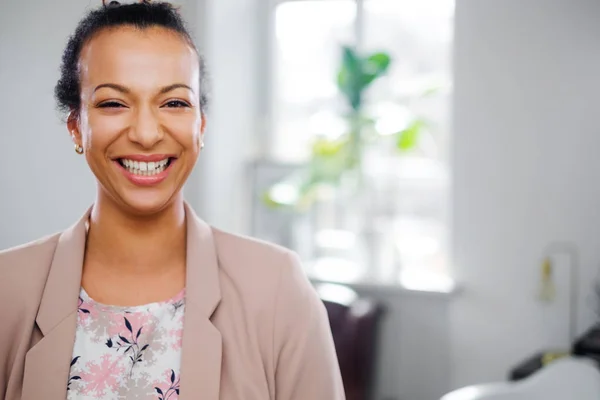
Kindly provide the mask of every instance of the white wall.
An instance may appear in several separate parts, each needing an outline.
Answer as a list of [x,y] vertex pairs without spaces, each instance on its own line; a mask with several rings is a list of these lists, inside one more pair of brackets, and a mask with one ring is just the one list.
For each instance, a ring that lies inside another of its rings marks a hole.
[[542,316],[544,307],[535,301],[539,261],[546,243],[557,240],[573,241],[579,246],[582,266],[579,331],[594,321],[589,306],[589,287],[600,266],[600,136],[598,128],[600,81],[600,3],[595,0],[458,0],[456,14],[455,95],[455,115],[453,139],[453,172],[454,266],[456,275],[465,290],[451,308],[452,368],[454,386],[505,378],[509,368],[539,348],[547,335]]
[[248,183],[247,160],[254,151],[259,108],[258,55],[262,51],[257,39],[260,17],[260,0],[205,0],[203,4],[200,26],[202,50],[206,58],[211,79],[213,95],[209,109],[204,153],[199,164],[197,194],[200,213],[208,222],[220,228],[235,232],[245,232],[248,228]]
[[62,50],[70,33],[89,2],[74,0],[61,0],[56,2],[34,1],[13,1],[3,4],[0,14],[0,87],[2,91],[0,98],[0,148],[2,152],[0,159],[0,248],[11,246],[63,229],[75,221],[93,200],[94,182],[83,157],[75,153],[66,129],[60,121],[53,98],[53,88],[59,75],[58,71]]

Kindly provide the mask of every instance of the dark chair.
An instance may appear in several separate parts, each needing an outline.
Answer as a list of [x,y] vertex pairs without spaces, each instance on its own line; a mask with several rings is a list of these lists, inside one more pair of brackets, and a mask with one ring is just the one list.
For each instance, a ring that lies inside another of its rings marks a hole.
[[372,300],[359,298],[355,296],[340,298],[325,295],[323,290],[316,286],[327,309],[331,329],[339,363],[347,400],[372,400],[373,394],[375,372],[379,340],[379,329],[384,311],[383,305]]

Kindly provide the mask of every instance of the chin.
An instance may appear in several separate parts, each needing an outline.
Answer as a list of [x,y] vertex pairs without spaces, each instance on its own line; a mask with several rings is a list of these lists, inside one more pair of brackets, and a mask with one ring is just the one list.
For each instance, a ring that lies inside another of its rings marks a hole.
[[138,216],[150,216],[159,213],[169,207],[175,200],[178,196],[171,193],[167,194],[163,193],[158,193],[151,191],[155,193],[138,193],[121,197],[121,202],[131,214]]

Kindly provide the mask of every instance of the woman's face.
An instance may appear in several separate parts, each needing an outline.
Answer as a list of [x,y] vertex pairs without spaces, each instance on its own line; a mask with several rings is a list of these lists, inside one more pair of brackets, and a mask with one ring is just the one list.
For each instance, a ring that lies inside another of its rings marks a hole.
[[136,215],[148,215],[162,210],[181,194],[181,189],[194,166],[200,151],[205,121],[199,105],[199,63],[195,51],[176,33],[158,27],[141,30],[129,26],[105,30],[96,35],[82,50],[80,58],[81,108],[69,118],[68,127],[76,143],[82,145],[87,162],[98,180],[100,196],[107,196],[121,208]]

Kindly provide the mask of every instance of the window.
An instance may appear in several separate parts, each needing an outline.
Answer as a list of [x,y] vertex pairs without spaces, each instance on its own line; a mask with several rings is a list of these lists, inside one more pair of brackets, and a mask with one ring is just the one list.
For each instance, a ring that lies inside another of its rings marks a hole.
[[[270,155],[272,159],[287,163],[301,163],[310,157],[311,144],[318,135],[340,135],[346,128],[340,117],[344,107],[335,79],[342,52],[341,45],[353,45],[363,54],[384,51],[391,56],[392,62],[387,74],[367,90],[366,102],[370,113],[375,119],[375,128],[383,136],[402,130],[417,116],[429,126],[420,134],[416,148],[399,156],[379,147],[365,155],[364,167],[373,181],[373,188],[383,188],[378,198],[388,200],[384,208],[393,206],[393,224],[387,224],[400,268],[396,277],[407,286],[427,288],[448,283],[448,204],[449,182],[448,165],[449,115],[451,95],[451,61],[454,0],[293,0],[276,2],[272,10],[274,23],[271,56],[272,81],[270,139]],[[378,216],[389,222],[390,209]]]
[[[273,110],[274,122],[272,140],[272,154],[274,158],[285,161],[302,161],[307,158],[312,138],[311,133],[322,128],[341,129],[335,126],[319,126],[319,110],[335,110],[338,97],[334,78],[340,55],[340,44],[353,42],[356,13],[356,5],[353,0],[336,0],[334,1],[292,1],[279,4],[275,10],[275,29],[274,74],[275,78]],[[331,120],[323,123],[331,125]]]

